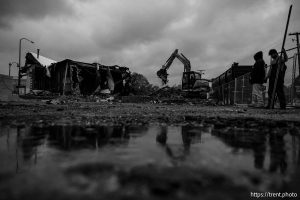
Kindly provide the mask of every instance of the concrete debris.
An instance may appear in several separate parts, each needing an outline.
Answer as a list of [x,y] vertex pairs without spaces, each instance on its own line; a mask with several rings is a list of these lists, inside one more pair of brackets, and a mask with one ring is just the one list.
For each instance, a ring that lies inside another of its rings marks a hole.
[[54,99],[50,100],[43,100],[41,101],[47,104],[59,105],[67,103],[66,102],[66,101],[58,99]]

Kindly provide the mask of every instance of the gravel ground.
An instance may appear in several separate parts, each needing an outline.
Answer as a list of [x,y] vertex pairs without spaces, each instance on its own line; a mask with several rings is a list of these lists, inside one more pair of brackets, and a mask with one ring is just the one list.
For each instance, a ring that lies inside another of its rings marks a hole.
[[236,119],[253,119],[265,121],[285,121],[300,122],[300,109],[290,109],[282,110],[278,109],[270,110],[244,107],[242,106],[211,106],[180,104],[164,104],[142,103],[110,103],[106,102],[102,103],[88,102],[73,102],[60,105],[55,105],[47,104],[37,100],[32,101],[12,102],[4,102],[0,103],[0,118],[1,122],[11,124],[18,124],[23,123],[30,124],[34,123],[55,124],[75,124],[84,125],[91,124],[95,125],[108,124],[112,124],[116,125],[121,124],[129,125],[134,124],[164,123],[169,124],[199,123],[199,121],[213,118]]

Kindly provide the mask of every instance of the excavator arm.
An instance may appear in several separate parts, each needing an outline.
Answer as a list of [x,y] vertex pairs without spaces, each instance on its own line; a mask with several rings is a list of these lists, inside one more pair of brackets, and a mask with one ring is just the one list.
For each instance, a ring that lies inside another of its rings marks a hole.
[[176,49],[171,55],[166,62],[162,67],[161,69],[157,71],[157,76],[162,80],[163,84],[166,84],[168,81],[167,75],[168,77],[167,71],[172,64],[175,58],[176,58],[182,62],[184,66],[184,72],[188,72],[191,71],[191,67],[190,62],[183,54],[179,54],[178,51],[178,49]]

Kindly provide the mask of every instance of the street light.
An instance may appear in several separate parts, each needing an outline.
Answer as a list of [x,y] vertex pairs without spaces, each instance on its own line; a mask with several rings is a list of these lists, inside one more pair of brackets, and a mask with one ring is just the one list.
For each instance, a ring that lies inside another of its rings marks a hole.
[[[21,75],[20,69],[21,65],[21,44],[22,40],[26,40],[32,43],[34,43],[34,42],[26,38],[21,38],[19,41],[19,61],[18,65],[19,69],[18,74],[18,89],[19,87],[20,89]],[[19,93],[19,89],[18,90],[18,95]]]
[[18,68],[18,63],[16,62],[10,62],[9,65],[9,78],[11,73],[11,68],[12,64],[16,64]]

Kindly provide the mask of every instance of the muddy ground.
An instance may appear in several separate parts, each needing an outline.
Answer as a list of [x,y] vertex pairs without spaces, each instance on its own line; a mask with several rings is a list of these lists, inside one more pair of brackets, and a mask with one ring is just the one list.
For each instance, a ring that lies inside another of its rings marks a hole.
[[[0,102],[0,121],[2,125],[19,126],[26,126],[30,125],[37,126],[72,125],[86,126],[101,125],[144,125],[155,124],[204,126],[208,124],[214,125],[215,130],[221,134],[225,132],[230,135],[228,128],[256,129],[263,134],[280,134],[283,129],[296,136],[300,137],[300,109],[292,109],[281,110],[277,109],[270,110],[251,108],[244,106],[210,106],[198,104],[175,102],[159,103],[155,102],[141,103],[97,102],[65,102],[57,105],[49,104],[40,100],[25,100],[16,102]],[[16,191],[8,184],[4,184],[1,180],[0,189],[5,198],[16,199],[30,199],[38,196],[38,199],[53,199],[53,193],[57,194],[55,199],[184,199],[250,199],[250,193],[254,189],[242,186],[223,176],[210,171],[205,171],[186,166],[174,166],[162,167],[154,165],[136,166],[128,170],[111,163],[83,164],[67,167],[64,172],[68,178],[77,188],[75,192],[61,192],[55,181],[46,183],[51,185],[50,189],[43,187],[44,180],[40,180],[39,184],[32,188],[30,182],[28,186],[20,184]],[[270,190],[274,192],[297,192],[300,178],[300,169],[298,168],[293,178],[281,184],[272,186]],[[253,185],[259,185],[263,178],[245,174]],[[98,188],[89,193],[85,191],[91,182],[95,183],[94,187]],[[9,184],[11,176],[0,174]],[[259,137],[253,136],[251,145],[255,145]],[[21,176],[19,182],[24,181]]]
[[244,106],[208,106],[185,103],[129,103],[107,102],[68,102],[56,105],[46,103],[39,100],[27,100],[16,102],[4,102],[0,103],[0,118],[3,123],[16,124],[24,123],[29,124],[35,123],[50,124],[66,124],[95,125],[108,124],[117,125],[122,124],[127,125],[138,124],[161,123],[174,124],[199,123],[203,120],[212,120],[220,118],[227,119],[254,119],[268,122],[281,121],[287,121],[300,122],[300,109],[295,109],[289,108],[285,110],[275,109],[271,110],[251,108]]

